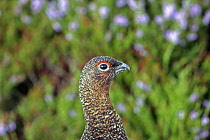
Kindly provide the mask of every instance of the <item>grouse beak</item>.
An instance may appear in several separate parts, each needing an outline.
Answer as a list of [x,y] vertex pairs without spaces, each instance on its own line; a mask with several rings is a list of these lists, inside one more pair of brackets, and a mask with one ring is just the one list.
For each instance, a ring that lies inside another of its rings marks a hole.
[[130,70],[130,67],[126,64],[122,62],[117,62],[116,65],[116,70],[115,68],[116,73],[118,73],[125,70]]

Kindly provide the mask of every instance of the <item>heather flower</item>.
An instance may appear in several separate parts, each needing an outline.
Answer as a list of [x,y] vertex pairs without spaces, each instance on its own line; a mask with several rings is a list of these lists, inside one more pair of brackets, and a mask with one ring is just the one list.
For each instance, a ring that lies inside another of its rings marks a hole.
[[196,102],[199,98],[199,97],[198,93],[192,93],[189,99],[191,103],[192,102]]
[[6,126],[6,130],[7,132],[11,132],[15,130],[16,129],[16,125],[15,122],[14,122],[10,120]]
[[129,22],[129,20],[124,16],[119,14],[120,15],[116,15],[114,18],[114,23],[119,26],[128,26]]
[[141,6],[134,0],[127,0],[127,3],[131,10],[135,11],[136,10]]
[[55,22],[54,22],[52,26],[52,29],[53,27],[54,31],[59,32],[61,32],[62,28],[60,24],[61,23]]
[[68,27],[69,30],[74,30],[78,29],[79,25],[80,24],[76,21],[72,21],[74,22],[69,22]]
[[2,136],[6,134],[7,132],[11,132],[15,130],[16,129],[16,125],[15,122],[14,122],[10,120],[7,124],[5,124],[1,122],[0,123],[0,136]]
[[192,111],[191,113],[190,111],[190,116],[191,120],[193,120],[197,119],[199,115],[198,112]]
[[52,95],[48,94],[44,96],[44,100],[47,102],[51,102],[53,99]]
[[190,27],[190,31],[195,32],[197,32],[199,29],[198,25],[193,25]]
[[194,138],[194,140],[200,140],[200,136],[198,135],[197,134]]
[[76,115],[76,114],[75,110],[72,109],[68,111],[68,115],[71,117],[75,117]]
[[134,45],[134,49],[137,51],[142,51],[143,50],[143,46],[141,44],[137,43],[135,44]]
[[67,14],[69,5],[69,1],[67,0],[58,0],[58,9],[61,15],[63,16],[63,15]]
[[135,34],[137,38],[141,38],[142,37],[144,33],[143,30],[138,29],[136,32],[136,34]]
[[151,86],[149,85],[148,85],[142,81],[138,80],[140,81],[137,81],[136,86],[146,92],[149,92],[151,90]]
[[186,29],[187,27],[187,23],[188,23],[187,19],[187,15],[186,12],[182,11],[177,11],[179,12],[175,12],[174,17],[174,18],[179,24],[181,29]]
[[202,104],[205,108],[208,107],[209,103],[209,101],[208,100],[204,100]]
[[116,2],[116,6],[119,7],[123,7],[127,4],[126,0],[117,0]]
[[187,35],[188,42],[189,41],[195,41],[198,37],[199,36],[195,33],[191,33]]
[[66,40],[71,41],[73,39],[73,35],[70,33],[66,33],[65,36]]
[[143,99],[140,97],[136,99],[135,102],[137,106],[143,106],[144,104],[144,99]]
[[162,25],[164,22],[164,20],[162,16],[158,15],[156,16],[155,17],[155,21],[158,25]]
[[51,20],[60,18],[66,14],[67,14],[68,10],[69,4],[68,0],[58,0],[57,4],[55,1],[50,1],[48,6],[50,6],[46,9],[46,13],[49,19],[51,19]]
[[187,17],[187,15],[185,11],[178,11],[174,13],[174,16],[175,20],[179,21],[180,20],[186,19]]
[[194,140],[200,140],[199,134],[198,136],[197,134],[194,138]]
[[185,30],[187,27],[188,23],[187,19],[184,19],[179,21],[180,27],[181,29]]
[[202,21],[204,25],[208,25],[210,22],[210,10],[207,10],[205,13],[205,14]]
[[40,12],[43,6],[45,1],[41,0],[31,0],[31,5],[30,6],[33,13],[36,14],[36,13]]
[[163,4],[162,10],[163,14],[166,19],[173,19],[176,11],[176,7],[175,4]]
[[124,104],[122,103],[118,103],[117,105],[117,109],[120,110],[118,111],[122,113],[125,112],[125,108],[126,109]]
[[109,8],[107,6],[103,6],[101,7],[100,7],[98,11],[100,16],[103,18],[107,18],[109,14]]
[[199,133],[199,137],[200,139],[205,138],[207,138],[209,135],[209,131],[207,130],[205,130]]
[[134,49],[139,52],[141,56],[146,56],[148,53],[143,47],[141,44],[137,43],[135,44],[134,45]]
[[179,43],[180,37],[179,39],[180,33],[178,30],[166,30],[164,34],[165,39],[172,43],[177,44]]
[[208,124],[210,120],[207,116],[203,116],[201,119],[201,123],[203,126]]
[[190,11],[189,10],[190,14],[192,17],[201,15],[202,10],[200,6],[201,5],[195,4],[193,4],[192,6],[191,4]]
[[148,15],[145,13],[146,14],[141,14],[136,16],[135,18],[135,22],[138,24],[147,24],[148,23],[150,19]]
[[56,6],[56,2],[52,1],[50,1],[48,6],[49,6],[46,10],[46,15],[47,15],[49,19],[53,20],[54,19],[61,18],[62,15],[61,14],[56,8],[57,4]]
[[4,125],[1,121],[0,123],[0,136],[2,136],[6,134],[6,128],[5,123]]

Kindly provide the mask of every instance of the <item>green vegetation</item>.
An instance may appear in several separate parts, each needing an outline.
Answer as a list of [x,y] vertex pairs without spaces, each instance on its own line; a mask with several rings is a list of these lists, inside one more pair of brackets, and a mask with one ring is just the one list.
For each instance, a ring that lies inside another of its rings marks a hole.
[[151,0],[144,0],[140,1],[134,0],[98,0],[93,1],[77,0],[0,0],[0,140],[54,140],[73,140],[80,139],[84,129],[85,123],[83,119],[82,107],[78,96],[78,82],[81,71],[85,63],[95,56],[105,55],[113,57],[124,62],[130,66],[132,70],[119,74],[112,83],[110,91],[110,97],[117,111],[120,115],[127,133],[131,140],[196,140],[210,138],[210,72],[210,35],[210,2],[206,0],[198,1],[180,0],[175,3],[168,0],[159,1]]

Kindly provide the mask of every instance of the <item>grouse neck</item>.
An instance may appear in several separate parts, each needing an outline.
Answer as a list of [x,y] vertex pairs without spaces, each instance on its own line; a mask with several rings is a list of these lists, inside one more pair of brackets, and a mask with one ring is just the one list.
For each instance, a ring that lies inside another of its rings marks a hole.
[[90,117],[95,117],[95,115],[96,113],[101,114],[107,114],[107,112],[112,111],[116,112],[115,111],[114,108],[110,100],[109,93],[110,84],[108,84],[98,87],[93,87],[91,88],[87,86],[83,86],[79,87],[80,95],[80,99],[82,103],[84,114],[85,112],[85,116]]

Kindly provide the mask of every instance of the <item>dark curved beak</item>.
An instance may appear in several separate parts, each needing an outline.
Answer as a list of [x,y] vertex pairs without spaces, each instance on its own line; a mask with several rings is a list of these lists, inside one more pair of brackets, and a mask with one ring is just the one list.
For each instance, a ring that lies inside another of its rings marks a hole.
[[116,68],[116,70],[115,68],[116,73],[118,73],[125,70],[130,70],[130,67],[126,64],[122,62],[119,62],[119,61],[115,64]]

